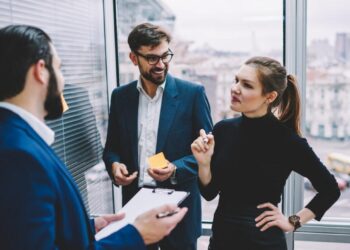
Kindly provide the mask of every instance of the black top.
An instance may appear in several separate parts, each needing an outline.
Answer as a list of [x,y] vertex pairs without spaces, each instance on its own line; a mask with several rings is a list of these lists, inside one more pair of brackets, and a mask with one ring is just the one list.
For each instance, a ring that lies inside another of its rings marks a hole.
[[236,206],[254,206],[266,202],[270,202],[276,205],[280,202],[282,192],[286,181],[290,173],[294,171],[308,178],[318,193],[306,206],[316,214],[316,220],[320,220],[324,214],[341,195],[336,181],[310,147],[305,139],[300,137],[276,118],[271,112],[264,116],[259,118],[250,118],[243,116],[236,118],[221,121],[215,125],[213,132],[215,143],[214,153],[211,163],[212,180],[206,187],[200,185],[201,193],[205,199],[210,200],[220,193],[218,210],[229,211]]

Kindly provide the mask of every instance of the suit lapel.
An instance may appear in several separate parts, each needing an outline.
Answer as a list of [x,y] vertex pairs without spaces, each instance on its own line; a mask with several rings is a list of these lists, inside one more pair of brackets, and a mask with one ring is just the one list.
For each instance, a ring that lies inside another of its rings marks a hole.
[[[75,181],[69,171],[67,167],[57,155],[51,147],[30,127],[28,129],[28,133],[33,139],[34,140],[38,142],[41,146],[48,154],[52,160],[53,161],[55,162],[58,167],[59,171],[64,175],[69,182],[72,187],[76,192],[76,194],[80,194],[80,193],[79,189],[78,189]],[[84,205],[80,195],[77,195],[83,208],[85,206]]]
[[179,100],[177,98],[178,92],[175,79],[169,75],[168,75],[166,80],[166,84],[163,95],[162,100],[162,104],[160,114],[159,125],[158,130],[157,141],[156,152],[160,152],[163,148],[167,137],[173,122],[177,109]]
[[[7,121],[8,121],[13,124],[11,125],[17,127],[25,131],[28,136],[29,137],[34,141],[39,144],[42,148],[57,166],[59,171],[65,175],[67,180],[69,180],[69,182],[78,195],[79,194],[79,191],[76,185],[74,180],[69,172],[67,168],[64,164],[59,158],[50,146],[36,133],[30,125],[19,116],[11,111],[0,109],[0,114],[5,114],[7,117]],[[84,205],[79,195],[79,200],[80,200],[82,207],[84,207]]]
[[92,240],[94,238],[87,213],[85,209],[85,206],[76,183],[69,171],[67,167],[57,155],[54,151],[27,123],[25,123],[24,127],[22,128],[26,130],[28,135],[39,144],[40,144],[43,149],[47,152],[47,154],[58,167],[57,169],[66,177],[65,180],[67,180],[67,184],[71,186],[72,190],[74,190],[71,194],[76,196],[76,197],[79,202],[82,209],[82,213],[84,213],[84,216],[86,220],[86,225],[91,229],[87,232],[89,232],[89,236]]
[[125,112],[123,116],[125,118],[126,126],[128,130],[128,134],[130,137],[130,144],[134,162],[134,166],[138,166],[138,135],[137,137],[138,131],[138,116],[139,96],[139,92],[136,87],[137,81],[130,85],[129,94],[125,95],[126,100],[123,104],[125,105],[124,112]]
[[5,123],[9,123],[11,127],[17,127],[17,128],[25,131],[30,140],[32,140],[39,144],[44,151],[47,156],[53,161],[52,165],[57,165],[57,170],[65,176],[66,183],[71,186],[73,192],[70,194],[76,196],[79,202],[82,209],[81,213],[83,213],[86,220],[86,225],[88,226],[89,230],[88,229],[90,239],[94,239],[94,235],[92,234],[91,225],[82,199],[78,188],[74,180],[66,167],[53,150],[34,130],[31,126],[18,115],[13,112],[6,109],[0,108],[0,123],[4,122]]
[[67,183],[75,192],[70,193],[76,196],[77,199],[80,204],[82,211],[81,211],[84,215],[86,224],[89,229],[88,231],[90,239],[94,239],[94,235],[92,234],[92,230],[89,218],[83,201],[80,192],[76,183],[69,171],[67,167],[61,160],[50,146],[34,131],[30,133],[34,140],[36,140],[44,149],[48,154],[53,161],[57,164],[58,168],[59,171],[66,177]]

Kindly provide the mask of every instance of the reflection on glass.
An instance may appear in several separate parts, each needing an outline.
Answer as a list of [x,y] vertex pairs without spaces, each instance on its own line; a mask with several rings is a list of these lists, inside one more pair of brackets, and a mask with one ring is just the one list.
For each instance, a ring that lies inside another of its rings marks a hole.
[[[346,25],[350,9],[350,5],[347,1],[341,0],[332,1],[320,0],[308,1],[308,20],[307,25],[308,35],[307,44],[308,48],[307,59],[306,113],[305,135],[322,161],[336,177],[339,187],[342,191],[341,197],[335,205],[326,213],[326,216],[337,217],[350,217],[350,191],[349,187],[350,181],[350,69],[350,27]],[[313,188],[309,181],[305,180],[304,204],[306,204],[315,193]],[[331,22],[329,18],[333,18]]]
[[[165,1],[157,0],[136,0],[132,1],[124,0],[117,0],[118,18],[118,31],[119,77],[121,85],[138,78],[139,74],[137,68],[135,68],[127,57],[129,50],[127,43],[127,35],[134,26],[142,22],[149,22],[165,26],[172,34],[174,38],[170,49],[175,53],[171,64],[170,71],[174,76],[203,84],[205,88],[211,106],[212,116],[215,123],[220,120],[236,115],[230,110],[230,90],[235,74],[240,66],[245,60],[254,55],[270,56],[282,62],[283,38],[282,22],[283,18],[283,1],[273,0],[248,0],[239,2],[239,9],[236,1],[218,0],[169,0]],[[217,203],[217,199],[210,202],[203,201],[203,220],[212,220]],[[249,177],[246,184],[249,185]]]

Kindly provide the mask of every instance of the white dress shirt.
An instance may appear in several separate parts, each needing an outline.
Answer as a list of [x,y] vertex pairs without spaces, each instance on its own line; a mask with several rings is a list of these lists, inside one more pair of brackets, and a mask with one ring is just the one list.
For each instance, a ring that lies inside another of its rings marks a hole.
[[155,186],[156,184],[155,180],[147,173],[148,164],[147,162],[147,158],[155,154],[156,150],[157,138],[159,121],[162,99],[165,86],[166,82],[158,86],[156,93],[156,95],[152,98],[148,95],[142,86],[140,78],[137,83],[137,88],[140,93],[139,96],[138,119],[138,152],[139,174],[139,180],[138,184],[140,188],[145,185],[150,186]]
[[7,109],[17,114],[18,115],[29,124],[38,135],[49,145],[51,145],[54,141],[55,134],[53,130],[52,130],[43,122],[35,116],[29,112],[20,107],[7,102],[0,102],[0,107]]

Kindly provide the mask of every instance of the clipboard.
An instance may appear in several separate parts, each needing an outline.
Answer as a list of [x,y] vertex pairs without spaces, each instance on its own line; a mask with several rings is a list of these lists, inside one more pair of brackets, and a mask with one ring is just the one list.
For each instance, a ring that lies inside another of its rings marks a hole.
[[96,234],[94,239],[99,240],[106,237],[111,234],[117,231],[128,224],[133,223],[137,216],[145,212],[157,207],[167,204],[175,204],[179,205],[189,194],[189,192],[181,191],[176,191],[172,189],[150,188],[141,188],[141,190],[118,212],[124,212],[125,216],[122,220],[111,223]]

